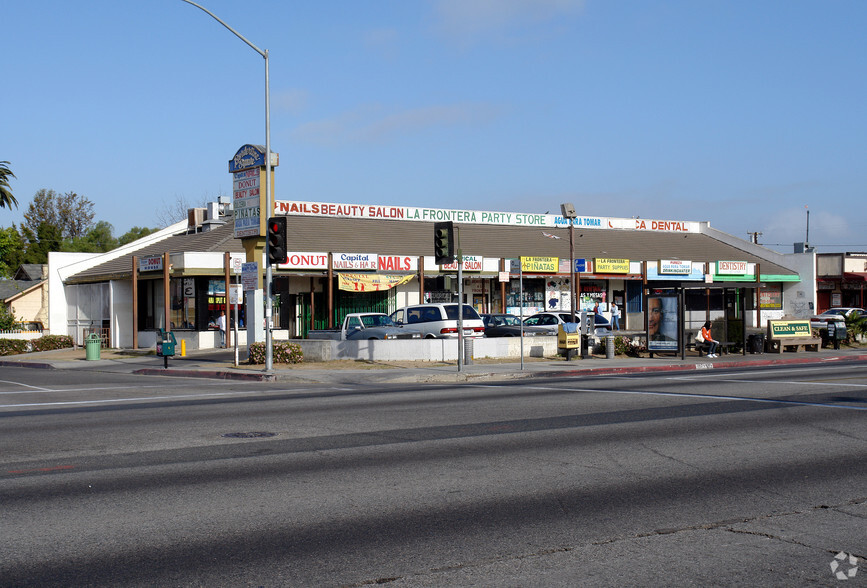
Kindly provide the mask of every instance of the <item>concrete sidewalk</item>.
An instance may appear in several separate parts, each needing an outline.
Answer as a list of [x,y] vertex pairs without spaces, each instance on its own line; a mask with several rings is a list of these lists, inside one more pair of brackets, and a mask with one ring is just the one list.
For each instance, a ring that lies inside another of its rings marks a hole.
[[[336,361],[293,365],[275,364],[272,372],[266,372],[263,365],[234,365],[234,350],[203,350],[168,359],[168,369],[164,369],[164,359],[142,350],[102,350],[98,360],[86,360],[84,348],[43,352],[2,357],[0,365],[52,369],[86,370],[96,372],[259,381],[273,381],[322,384],[459,382],[544,377],[568,377],[701,370],[739,367],[867,360],[867,347],[836,349],[823,349],[818,352],[791,352],[782,354],[726,355],[711,359],[690,354],[682,361],[679,356],[631,357],[618,356],[612,359],[596,356],[586,359],[526,358],[522,367],[520,361],[508,361],[476,359],[458,371],[456,363],[422,362],[400,362]],[[241,349],[240,356],[245,357],[246,351]]]

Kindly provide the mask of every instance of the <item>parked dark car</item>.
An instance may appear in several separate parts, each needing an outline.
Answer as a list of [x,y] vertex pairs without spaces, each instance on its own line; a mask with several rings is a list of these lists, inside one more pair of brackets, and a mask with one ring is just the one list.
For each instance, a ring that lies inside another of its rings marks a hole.
[[[481,316],[485,325],[485,337],[517,337],[521,336],[521,321],[518,316],[509,314],[482,314]],[[524,336],[550,335],[547,329],[525,326],[523,329]]]

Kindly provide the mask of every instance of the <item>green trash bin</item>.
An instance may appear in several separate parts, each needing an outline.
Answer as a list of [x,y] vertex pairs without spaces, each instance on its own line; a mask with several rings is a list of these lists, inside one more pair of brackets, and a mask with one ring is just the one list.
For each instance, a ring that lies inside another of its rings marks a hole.
[[86,360],[100,360],[101,337],[96,333],[92,333],[87,336],[85,344],[86,352]]

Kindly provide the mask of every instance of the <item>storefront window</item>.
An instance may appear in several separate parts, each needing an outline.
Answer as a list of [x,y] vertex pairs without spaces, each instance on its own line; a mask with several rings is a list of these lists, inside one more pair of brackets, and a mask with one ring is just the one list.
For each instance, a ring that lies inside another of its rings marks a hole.
[[195,312],[196,308],[195,287],[195,280],[192,278],[179,278],[170,280],[170,326],[171,330],[195,329]]
[[[217,319],[226,308],[226,299],[225,280],[209,279],[208,284],[207,307],[207,329],[217,329]],[[227,317],[227,327],[231,328],[234,324],[235,310],[235,305],[230,305],[229,313]],[[239,328],[243,328],[245,324],[245,310],[243,304],[238,307]],[[275,308],[279,308],[279,303],[275,302]]]
[[759,296],[760,308],[764,310],[772,309],[775,310],[780,310],[783,308],[782,299],[782,284],[771,284],[759,290]]

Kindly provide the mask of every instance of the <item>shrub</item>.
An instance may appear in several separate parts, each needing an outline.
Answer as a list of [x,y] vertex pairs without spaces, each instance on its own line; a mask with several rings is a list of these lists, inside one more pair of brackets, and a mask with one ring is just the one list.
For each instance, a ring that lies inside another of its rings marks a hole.
[[0,339],[0,356],[13,355],[27,353],[30,342],[25,340],[15,339]]
[[53,350],[69,348],[73,347],[73,342],[71,336],[61,335],[47,335],[31,341],[32,347],[31,346],[32,352]]
[[[303,362],[303,353],[301,347],[296,343],[292,343],[285,341],[273,342],[273,362],[290,364]],[[248,346],[249,360],[251,364],[266,364],[266,346],[264,342],[253,343]]]
[[640,343],[634,343],[629,337],[617,336],[614,341],[615,347],[615,353],[618,355],[625,355],[633,357],[639,357],[641,352],[645,350],[644,346]]
[[867,333],[867,316],[860,316],[853,312],[846,319],[847,339],[849,343],[854,343],[856,342]]

